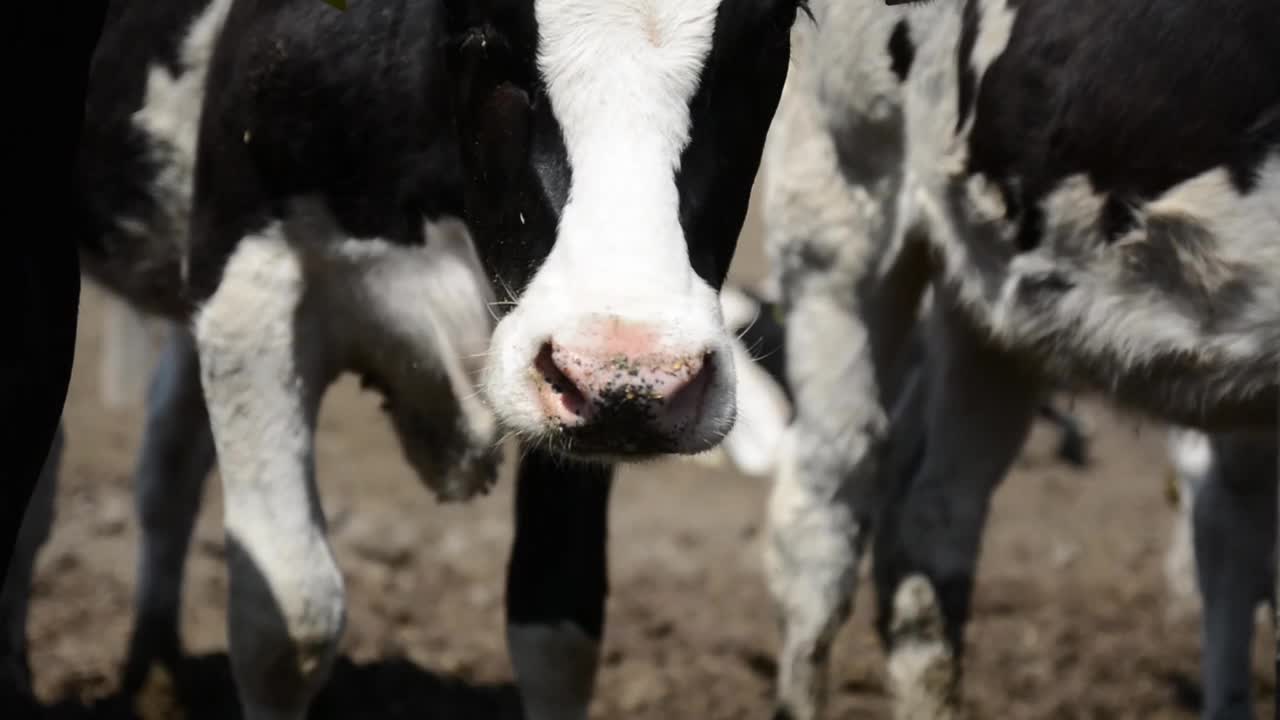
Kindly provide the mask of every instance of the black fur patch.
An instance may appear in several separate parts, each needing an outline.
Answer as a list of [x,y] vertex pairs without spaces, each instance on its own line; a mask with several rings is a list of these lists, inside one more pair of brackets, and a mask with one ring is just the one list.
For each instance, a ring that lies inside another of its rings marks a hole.
[[552,457],[539,450],[527,450],[518,470],[515,506],[515,535],[508,567],[506,607],[508,624],[555,626],[568,621],[598,641],[602,636],[608,583],[607,562],[607,519],[613,467],[581,464]]
[[[679,192],[679,220],[685,234],[691,267],[715,289],[723,286],[746,215],[752,187],[760,164],[766,135],[781,95],[790,57],[790,30],[803,6],[793,3],[725,1],[718,8],[712,43],[697,90],[690,103],[690,137],[682,155],[676,179]],[[774,13],[761,13],[762,6],[776,8]]]
[[916,50],[910,34],[910,27],[905,19],[900,19],[895,25],[889,40],[888,49],[891,60],[891,69],[900,82],[904,82],[908,78],[911,67],[914,61]]
[[148,286],[149,311],[179,315],[187,312],[177,269],[164,267],[170,258],[146,257],[155,250],[150,241],[119,231],[116,222],[123,217],[143,220],[153,217],[157,209],[152,184],[159,169],[151,159],[147,141],[136,125],[134,116],[144,103],[149,67],[158,66],[180,76],[179,52],[188,27],[206,7],[209,0],[177,0],[161,3],[111,2],[100,39],[94,52],[84,106],[87,122],[83,123],[79,136],[74,204],[78,231],[76,239],[86,272],[108,287],[116,287],[120,274],[134,272],[137,267],[147,267],[149,277],[140,284]]
[[[1220,166],[1226,168],[1241,193],[1256,186],[1258,168],[1280,140],[1280,54],[1275,53],[1274,38],[1280,35],[1280,16],[1271,0],[1240,0],[1227,12],[1214,3],[1177,0],[1042,0],[1018,5],[1008,45],[986,71],[976,89],[969,158],[970,172],[981,172],[1002,186],[1016,184],[1024,207],[1030,207],[1070,176],[1084,173],[1096,192],[1110,196],[1102,224],[1112,238],[1132,225],[1125,208],[1151,198],[1185,180]],[[962,25],[959,96],[962,123],[968,110],[973,86],[969,57],[978,28],[977,0],[967,0]]]

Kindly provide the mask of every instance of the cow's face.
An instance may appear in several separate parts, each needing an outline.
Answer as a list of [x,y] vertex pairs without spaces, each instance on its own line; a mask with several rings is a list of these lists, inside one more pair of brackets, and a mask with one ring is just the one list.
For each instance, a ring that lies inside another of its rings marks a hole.
[[732,258],[767,133],[789,63],[789,34],[800,0],[445,0],[449,8],[448,54],[456,117],[467,175],[467,214],[481,258],[505,313],[495,331],[487,360],[484,393],[506,426],[527,439],[578,457],[618,459],[698,452],[714,447],[733,425],[736,413],[731,345],[716,297]]

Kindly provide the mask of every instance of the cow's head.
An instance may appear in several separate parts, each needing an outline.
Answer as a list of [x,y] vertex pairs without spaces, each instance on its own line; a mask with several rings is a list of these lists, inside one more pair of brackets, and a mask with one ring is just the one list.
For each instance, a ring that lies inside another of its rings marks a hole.
[[789,33],[803,0],[445,0],[448,25],[446,53],[465,168],[467,219],[503,312],[487,357],[484,393],[506,426],[521,436],[578,457],[616,459],[699,452],[715,446],[733,426],[736,412],[731,344],[716,296],[731,261],[762,151],[789,64]]

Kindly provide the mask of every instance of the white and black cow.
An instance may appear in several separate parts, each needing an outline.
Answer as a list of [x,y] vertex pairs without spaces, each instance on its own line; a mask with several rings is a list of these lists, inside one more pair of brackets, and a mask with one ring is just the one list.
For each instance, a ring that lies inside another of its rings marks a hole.
[[[894,10],[879,2],[813,2],[816,24],[800,23],[793,38],[795,61],[767,155],[768,233],[788,319],[788,370],[796,398],[796,418],[771,504],[768,555],[771,584],[786,620],[777,700],[781,717],[810,718],[821,713],[829,644],[848,613],[864,543],[877,523],[876,573],[897,713],[904,717],[950,717],[957,709],[962,642],[989,499],[1024,439],[1045,385],[1098,391],[1133,411],[1216,432],[1275,434],[1280,371],[1280,91],[1280,15],[1268,0],[1244,0],[1226,5],[1205,0],[939,0]],[[893,484],[893,401],[904,396],[893,372],[925,287],[931,287],[924,458],[884,517],[876,505]]]
[[[326,367],[299,367],[297,348],[332,323],[331,309],[298,286],[303,266],[356,264],[419,242],[425,216],[463,214],[502,313],[481,368],[483,395],[504,426],[530,449],[522,464],[516,502],[547,527],[517,526],[508,601],[513,660],[531,716],[580,718],[585,712],[606,594],[600,523],[574,506],[607,498],[608,461],[707,450],[731,428],[734,417],[732,357],[716,294],[732,256],[769,123],[787,71],[790,27],[800,7],[797,0],[525,1],[360,3],[341,14],[311,0],[280,3],[234,3],[211,63],[198,147],[187,287],[200,303],[193,325],[225,490],[232,560],[231,655],[249,714],[297,714],[322,678],[341,630],[341,587],[307,491],[312,396],[278,390],[282,380],[320,387]],[[394,339],[419,333],[418,307],[372,287],[366,300],[379,315],[360,319]],[[298,507],[298,523],[287,545],[276,540],[280,521],[259,508]],[[411,356],[393,347],[380,374],[412,371]],[[595,461],[585,468],[559,458]]]
[[[135,689],[153,659],[173,660],[178,652],[177,624],[183,566],[204,480],[214,463],[214,448],[181,286],[179,261],[186,242],[196,138],[207,64],[230,3],[197,1],[153,7],[141,2],[113,2],[107,10],[106,27],[91,66],[84,122],[76,124],[80,139],[77,236],[85,270],[135,304],[165,318],[173,327],[149,394],[147,429],[137,472],[138,507],[143,531],[138,570],[137,621],[124,685]],[[491,322],[484,303],[488,294],[465,233],[450,232],[449,223],[436,223],[431,246],[351,277],[353,286],[372,281],[422,307],[421,345],[408,349],[424,378],[416,393],[412,403],[389,401],[390,412],[411,462],[443,498],[464,497],[490,482],[495,462],[493,416],[478,403],[460,356],[484,351]],[[0,599],[0,686],[29,691],[24,632],[34,555],[51,527],[55,481],[63,439],[57,437],[27,512]]]
[[[144,533],[170,522],[185,525],[165,532],[186,537],[201,481],[216,456],[222,478],[230,571],[229,652],[246,718],[299,718],[328,672],[344,623],[342,582],[329,548],[313,479],[314,419],[325,389],[340,372],[357,371],[389,396],[391,417],[410,458],[421,471],[459,471],[455,485],[425,477],[456,498],[483,489],[492,473],[494,433],[505,431],[523,442],[508,601],[510,650],[531,717],[584,717],[593,680],[606,591],[603,521],[613,463],[714,448],[735,423],[734,362],[717,295],[733,254],[766,135],[788,68],[790,32],[803,0],[410,0],[354,4],[343,13],[317,0],[181,0],[161,4],[116,0],[94,66],[83,144],[82,259],[91,276],[127,299],[178,324],[165,374],[152,385],[152,423],[139,474]],[[453,347],[441,327],[437,262],[466,262],[427,223],[463,217],[496,301],[474,287],[464,310],[501,316],[479,349]],[[175,647],[176,594],[142,589],[135,647]],[[185,547],[146,545],[141,566],[149,573],[179,572]],[[480,377],[484,403],[455,391],[474,375]],[[153,427],[166,413],[187,419],[170,427]]]

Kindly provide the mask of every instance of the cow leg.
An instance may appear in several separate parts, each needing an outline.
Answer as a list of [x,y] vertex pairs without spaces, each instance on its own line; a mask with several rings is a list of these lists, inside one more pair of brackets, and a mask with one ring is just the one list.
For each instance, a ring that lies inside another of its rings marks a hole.
[[[903,359],[929,273],[929,261],[918,236],[891,238],[889,218],[868,209],[892,206],[886,197],[872,196],[866,188],[850,186],[834,163],[835,145],[798,98],[789,123],[801,137],[815,138],[770,167],[771,192],[778,207],[769,211],[771,244],[779,248],[786,335],[787,380],[793,392],[795,416],[779,444],[776,476],[768,503],[764,562],[768,584],[780,617],[782,639],[777,680],[775,717],[804,720],[820,717],[825,703],[827,660],[831,643],[852,609],[859,564],[883,488],[885,456],[889,451],[889,408],[905,376]],[[883,194],[887,181],[875,189]]]
[[314,477],[314,429],[321,395],[333,377],[324,341],[325,309],[314,296],[304,296],[304,265],[276,224],[243,239],[227,263],[220,284],[194,320],[202,382],[222,478],[229,577],[228,639],[232,668],[246,720],[300,720],[331,669],[345,621],[344,584],[326,536],[326,526]]
[[1192,510],[1197,577],[1204,605],[1202,627],[1202,674],[1205,700],[1202,717],[1214,720],[1253,717],[1251,681],[1251,656],[1256,604],[1267,596],[1267,582],[1270,578],[1276,519],[1275,446],[1270,443],[1258,443],[1242,436],[1212,435],[1213,463],[1210,477],[1195,496]]
[[[782,639],[777,684],[776,717],[808,720],[821,716],[826,697],[827,660],[831,643],[851,611],[861,557],[880,503],[894,476],[896,448],[890,442],[890,403],[913,402],[902,390],[909,366],[904,362],[929,269],[922,243],[902,243],[873,281],[850,268],[861,263],[845,258],[844,270],[807,268],[783,283],[790,295],[786,321],[787,375],[795,396],[795,417],[779,445],[777,472],[767,508],[765,567],[769,587],[780,616]],[[854,247],[866,247],[866,239],[844,238]]]
[[1089,455],[1088,451],[1089,441],[1078,420],[1072,414],[1060,410],[1050,399],[1046,399],[1038,408],[1038,414],[1042,417],[1055,425],[1058,429],[1060,437],[1058,452],[1058,457],[1074,466],[1081,467],[1087,466],[1089,462]]
[[515,505],[515,537],[508,570],[507,602],[508,646],[527,717],[533,720],[585,720],[593,690],[603,629],[607,586],[607,516],[613,469],[607,466],[588,466],[554,458],[538,450],[527,450],[519,466]]
[[[872,503],[868,492],[888,420],[878,406],[865,408],[872,414],[861,422],[838,422],[848,413],[824,414],[821,407],[810,408],[804,401],[804,392],[813,393],[818,382],[798,386],[797,415],[780,442],[777,471],[767,509],[765,565],[769,588],[780,615],[782,642],[779,659],[775,719],[804,720],[820,717],[826,698],[827,659],[831,643],[851,611],[861,553],[871,522]],[[823,385],[828,398],[860,395],[856,388],[875,382],[869,378],[852,386],[834,372]],[[797,330],[809,322],[808,308],[798,306],[788,316],[788,347],[820,347],[815,344],[796,345]],[[838,375],[859,370],[870,372],[866,365],[856,368],[840,367]],[[831,346],[845,348],[848,344],[833,342]],[[865,343],[865,333],[857,342]]]
[[947,718],[957,711],[964,625],[967,620],[981,540],[991,496],[1024,443],[1040,397],[1037,384],[1006,356],[986,346],[949,303],[938,299],[931,314],[928,393],[925,422],[927,441],[923,462],[900,502],[885,509],[876,542],[876,572],[881,628],[888,640],[890,685],[895,699],[896,718]]
[[[878,62],[871,76],[824,75],[825,59],[862,43],[800,30],[794,35],[796,65],[788,80],[766,150],[766,242],[779,278],[786,325],[787,380],[794,394],[795,418],[779,445],[776,476],[767,511],[765,566],[769,587],[780,616],[782,638],[776,692],[776,717],[809,720],[820,716],[824,704],[827,657],[832,641],[850,613],[862,553],[883,487],[885,454],[889,451],[889,410],[902,380],[904,342],[914,327],[930,268],[918,218],[902,215],[910,207],[897,201],[902,163],[901,118],[897,113],[896,82]],[[827,92],[836,86],[869,94],[850,99]],[[886,18],[871,34],[883,31],[886,40],[893,20]],[[878,109],[865,116],[852,112],[852,107]],[[871,68],[857,57],[847,67]]]
[[135,616],[122,684],[125,694],[140,689],[153,662],[163,662],[173,669],[181,655],[179,627],[183,573],[190,540],[202,497],[204,482],[217,459],[200,381],[199,362],[193,338],[185,328],[172,327],[166,346],[154,372],[149,390],[146,427],[135,477],[136,504],[140,522],[140,551],[138,559]]
[[4,693],[15,692],[20,696],[30,696],[32,691],[30,667],[28,662],[26,629],[35,563],[38,552],[50,535],[54,517],[57,477],[65,441],[65,431],[63,425],[59,423],[18,531],[13,555],[0,592],[0,657],[0,685]]
[[1194,511],[1198,494],[1209,483],[1213,465],[1212,449],[1209,436],[1202,431],[1189,428],[1175,427],[1169,431],[1168,441],[1171,466],[1166,495],[1175,506],[1176,513],[1164,562],[1164,568],[1168,598],[1166,615],[1169,619],[1196,618],[1201,611],[1194,543]]
[[770,589],[781,613],[783,641],[779,670],[776,718],[820,718],[826,699],[826,665],[831,643],[851,611],[861,557],[878,509],[900,477],[918,460],[923,448],[923,379],[915,371],[907,376],[887,422],[892,428],[892,439],[873,432],[853,435],[849,443],[867,442],[860,449],[861,466],[842,473],[827,463],[839,458],[800,417],[785,433],[779,456],[779,467],[768,509],[769,533],[765,560]]

